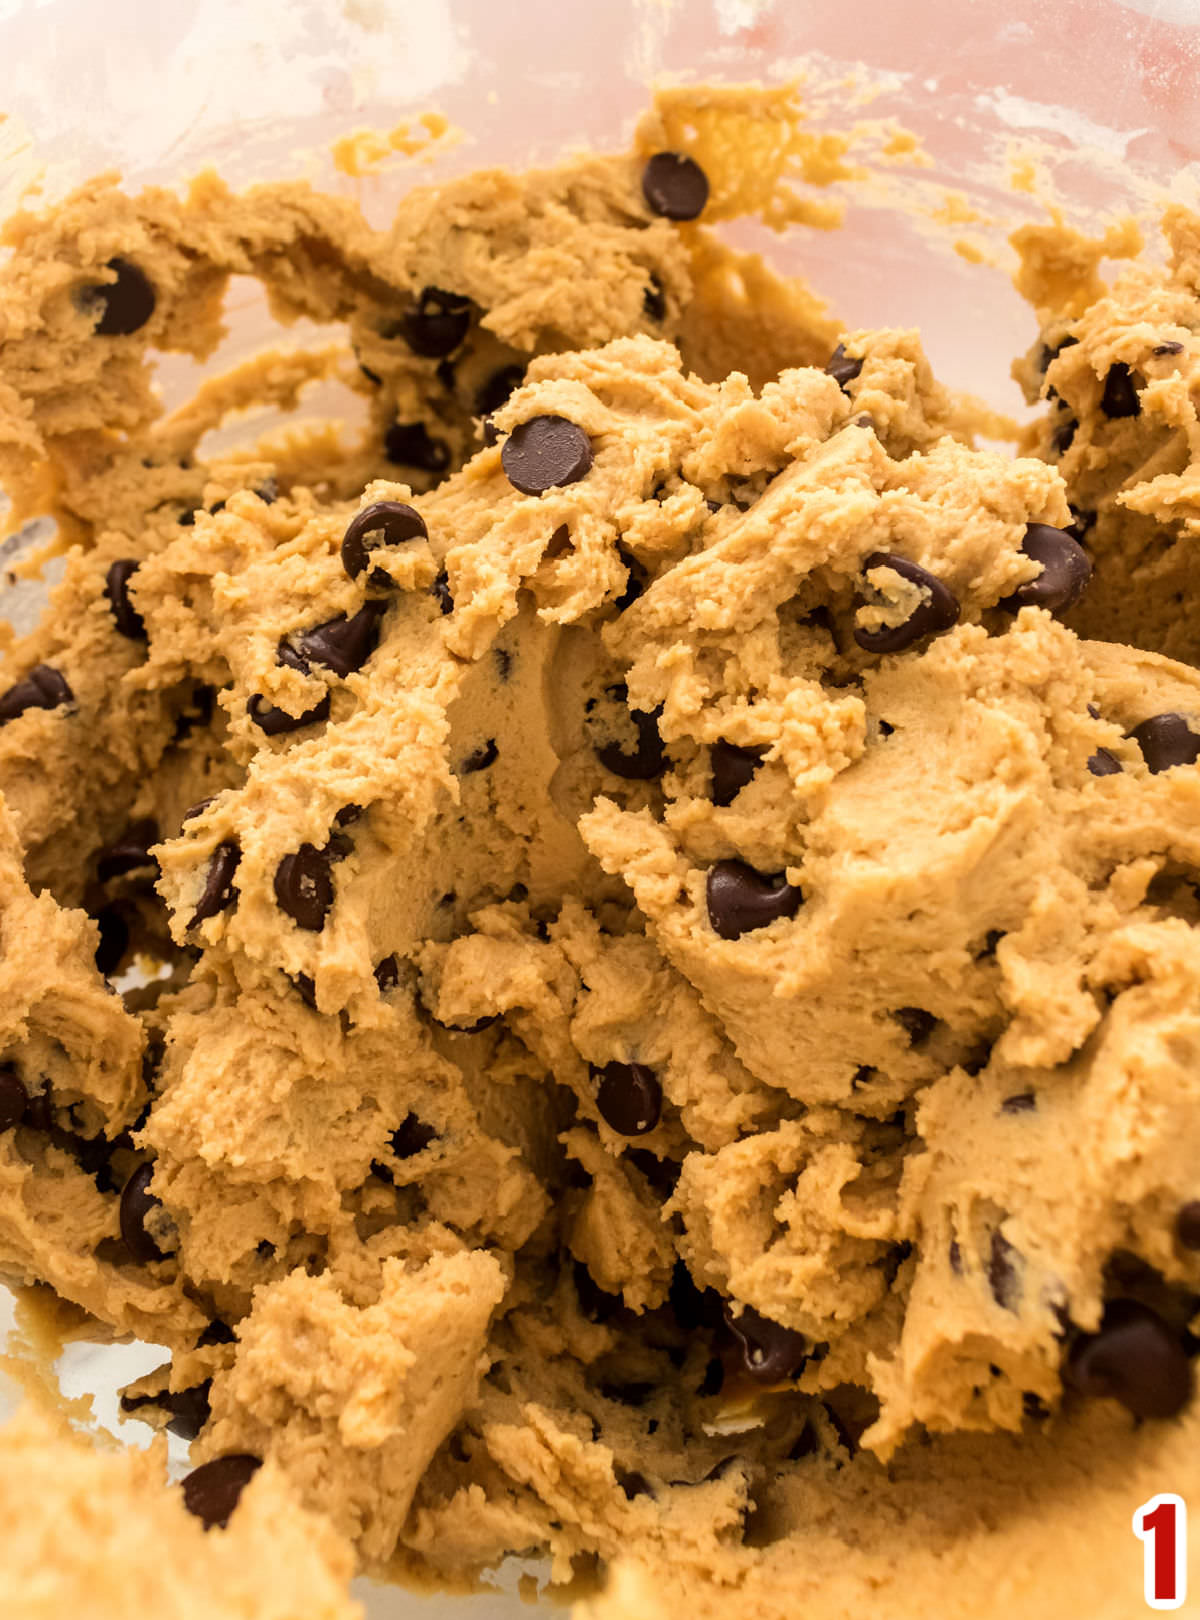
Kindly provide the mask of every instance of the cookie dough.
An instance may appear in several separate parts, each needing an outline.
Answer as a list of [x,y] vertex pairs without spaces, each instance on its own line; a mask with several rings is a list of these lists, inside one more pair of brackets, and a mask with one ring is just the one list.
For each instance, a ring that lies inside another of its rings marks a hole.
[[[7,227],[13,257],[0,273],[0,476],[19,520],[50,512],[66,564],[39,627],[8,645],[0,707],[0,1268],[16,1283],[47,1282],[110,1334],[153,1338],[171,1359],[124,1394],[127,1410],[188,1435],[197,1467],[263,1458],[375,1573],[470,1580],[512,1552],[549,1554],[557,1581],[616,1566],[596,1615],[854,1613],[883,1592],[893,1613],[1134,1613],[1141,1569],[1128,1518],[1147,1494],[1196,1484],[1192,1371],[1199,1286],[1200,676],[1180,604],[1200,438],[1186,379],[1195,366],[1200,226],[1172,212],[1173,270],[1076,287],[1035,272],[1047,239],[1023,243],[1044,331],[1018,374],[1052,403],[1016,458],[976,446],[977,411],[936,382],[914,331],[844,330],[804,287],[721,245],[709,225],[743,210],[784,217],[743,171],[747,93],[692,93],[690,124],[676,93],[642,124],[633,153],[520,176],[490,171],[410,196],[381,235],[349,204],[295,185],[127,194],[107,180]],[[230,276],[258,277],[278,318],[341,324],[346,341],[247,361],[168,415],[153,388],[156,353],[212,354]],[[360,438],[309,423],[208,455],[205,437],[249,404],[289,409],[314,379],[337,378],[367,405]]]

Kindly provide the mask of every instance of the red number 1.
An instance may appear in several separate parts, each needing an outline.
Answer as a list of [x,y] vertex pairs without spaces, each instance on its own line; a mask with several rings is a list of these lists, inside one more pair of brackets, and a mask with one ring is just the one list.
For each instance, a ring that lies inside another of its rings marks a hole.
[[1185,1502],[1177,1494],[1158,1494],[1142,1505],[1133,1516],[1133,1532],[1144,1544],[1144,1595],[1148,1607],[1160,1610],[1179,1609],[1185,1600],[1187,1581],[1187,1511]]

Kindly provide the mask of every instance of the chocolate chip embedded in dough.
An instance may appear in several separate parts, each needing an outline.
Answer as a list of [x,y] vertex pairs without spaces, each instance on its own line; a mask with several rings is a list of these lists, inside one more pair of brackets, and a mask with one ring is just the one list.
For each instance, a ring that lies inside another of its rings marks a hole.
[[601,1116],[614,1131],[626,1137],[638,1137],[653,1131],[659,1123],[662,1107],[662,1087],[654,1071],[645,1065],[613,1061],[600,1068],[592,1067],[592,1079],[597,1082],[596,1105]]
[[427,285],[421,290],[414,303],[400,320],[400,331],[413,353],[425,358],[440,358],[448,355],[461,345],[470,327],[471,313],[470,300],[460,295]]
[[108,336],[130,335],[140,329],[152,318],[157,301],[154,287],[146,275],[137,265],[121,257],[114,257],[106,265],[116,278],[110,282],[89,284],[82,292],[82,301],[88,311],[99,310],[100,314],[94,329],[95,335]]
[[130,822],[118,839],[100,853],[97,864],[97,874],[101,883],[139,869],[156,867],[156,862],[149,852],[151,847],[160,841],[159,824],[151,817]]
[[73,693],[64,676],[48,664],[38,664],[28,674],[0,696],[0,726],[30,710],[39,708],[51,710],[74,701]]
[[240,848],[235,842],[226,841],[216,847],[210,862],[203,890],[189,924],[190,928],[232,906],[237,896],[234,879],[241,856]]
[[798,1377],[808,1359],[811,1347],[806,1336],[762,1315],[752,1307],[744,1306],[736,1316],[732,1305],[725,1308],[725,1320],[740,1346],[744,1370],[757,1381],[773,1384]]
[[485,418],[503,407],[516,389],[524,382],[525,369],[522,365],[512,364],[500,368],[491,374],[479,388],[475,400],[475,414]]
[[1108,418],[1115,419],[1137,416],[1141,411],[1141,401],[1129,366],[1122,362],[1116,362],[1110,367],[1105,379],[1100,405],[1101,410]]
[[721,739],[710,747],[710,762],[712,782],[712,803],[719,807],[727,807],[744,787],[751,781],[768,750],[764,747],[743,747]]
[[154,1173],[154,1164],[146,1163],[138,1167],[128,1179],[121,1194],[119,1209],[119,1221],[121,1236],[132,1258],[140,1263],[150,1263],[166,1258],[147,1228],[146,1222],[153,1210],[161,1206],[161,1200],[148,1190]]
[[827,375],[832,377],[844,391],[847,383],[860,375],[864,364],[864,358],[848,355],[843,344],[839,342],[824,369]]
[[386,432],[384,442],[385,455],[392,464],[412,467],[434,474],[445,472],[450,462],[450,450],[447,443],[430,435],[425,424],[421,422],[407,423],[395,422]]
[[1187,1404],[1192,1392],[1192,1371],[1181,1340],[1155,1311],[1132,1299],[1118,1299],[1108,1303],[1098,1334],[1081,1336],[1071,1351],[1066,1370],[1068,1380],[1084,1395],[1112,1397],[1141,1418],[1166,1418],[1174,1416]]
[[247,704],[247,713],[252,722],[271,737],[287,734],[328,719],[331,705],[331,694],[327,691],[314,707],[298,716],[292,715],[282,708],[268,704],[260,695],[253,695]]
[[731,941],[745,933],[768,925],[777,919],[794,917],[802,904],[804,897],[800,888],[786,883],[782,874],[764,875],[740,860],[730,859],[717,862],[708,872],[706,883],[707,908],[711,926],[720,937]]
[[410,1111],[400,1125],[392,1134],[390,1140],[390,1147],[393,1154],[398,1160],[406,1160],[416,1156],[437,1139],[437,1132],[434,1127],[424,1122],[414,1113]]
[[1103,777],[1123,773],[1123,768],[1119,760],[1107,749],[1100,748],[1089,757],[1087,764],[1088,771],[1094,776]]
[[351,617],[342,614],[303,633],[298,639],[298,652],[308,661],[329,668],[343,678],[360,670],[377,648],[380,635],[380,621],[387,610],[387,603],[380,601],[368,601]]
[[[427,539],[428,531],[424,520],[415,508],[405,503],[393,501],[379,501],[371,504],[356,514],[347,527],[341,545],[341,556],[344,569],[350,578],[355,579],[369,566],[371,552],[378,549],[395,547],[416,539]],[[383,570],[376,570],[371,577],[371,583],[391,586],[395,583]]]
[[248,1454],[229,1454],[204,1464],[185,1477],[181,1485],[184,1504],[188,1511],[201,1520],[205,1529],[225,1528],[237,1506],[244,1488],[262,1465],[261,1458]]
[[1075,438],[1080,424],[1076,418],[1071,417],[1056,427],[1052,435],[1052,447],[1058,455],[1065,455],[1070,448]]
[[630,716],[636,731],[637,739],[633,753],[627,752],[616,743],[605,744],[595,749],[597,757],[602,765],[613,774],[626,780],[646,781],[659,777],[665,768],[666,760],[665,750],[657,724],[661,709],[650,711],[631,710]]
[[148,640],[148,635],[143,619],[133,604],[128,593],[129,582],[140,566],[136,559],[126,558],[114,561],[106,572],[104,593],[109,603],[118,633],[130,640]]
[[334,898],[328,853],[306,842],[296,851],[284,856],[277,868],[274,880],[274,890],[279,907],[306,931],[322,932]]
[[1184,353],[1185,346],[1182,342],[1174,340],[1168,340],[1153,346],[1152,353],[1156,356],[1164,356]]
[[655,214],[674,221],[687,221],[697,218],[703,211],[709,196],[709,183],[705,172],[696,161],[685,154],[670,151],[654,153],[645,166],[642,177],[642,191],[648,205]]
[[438,603],[441,614],[445,617],[454,611],[454,603],[449,585],[447,572],[443,569],[438,575],[430,588],[430,593]]
[[186,810],[181,819],[181,826],[203,814],[206,809],[216,802],[216,794],[201,800]]
[[[877,569],[886,569],[924,592],[922,599],[907,619],[896,625],[885,624],[871,630],[856,626],[853,633],[856,643],[867,652],[890,653],[904,650],[925,636],[939,634],[948,630],[958,621],[960,610],[957,598],[939,578],[910,560],[896,554],[877,552],[868,556],[863,565],[864,578]],[[876,596],[885,595],[867,580],[867,586]]]
[[459,775],[473,774],[488,769],[498,757],[498,749],[494,739],[488,739],[485,744],[476,749],[463,761],[458,770]]
[[14,1128],[24,1121],[29,1098],[13,1064],[7,1063],[0,1065],[0,1133]]
[[527,495],[540,495],[549,489],[570,485],[584,478],[593,465],[593,449],[588,435],[576,424],[559,415],[542,415],[517,425],[505,440],[501,450],[501,464],[510,483],[519,491]]
[[155,1395],[129,1396],[123,1395],[120,1402],[121,1410],[128,1413],[147,1407],[155,1407],[169,1415],[165,1428],[188,1442],[196,1439],[211,1415],[210,1399],[211,1379],[206,1379],[202,1383],[180,1391],[165,1390]]
[[1128,734],[1137,742],[1149,771],[1154,775],[1175,767],[1194,763],[1200,756],[1200,733],[1192,730],[1184,716],[1175,712],[1167,712],[1144,720]]
[[381,960],[374,970],[374,977],[381,994],[385,994],[397,987],[399,983],[399,963],[396,955],[391,954]]
[[1024,555],[1041,564],[1042,572],[1033,579],[1023,583],[997,604],[1003,611],[1014,613],[1024,606],[1037,606],[1054,613],[1066,611],[1079,600],[1091,579],[1092,567],[1087,555],[1075,537],[1064,530],[1040,523],[1029,523],[1020,549]]
[[1176,1235],[1181,1246],[1190,1250],[1200,1250],[1200,1201],[1189,1201],[1179,1209],[1176,1219]]
[[1018,1252],[999,1230],[993,1232],[987,1268],[988,1283],[993,1297],[1002,1308],[1014,1311],[1021,1292],[1021,1285]]
[[1001,1103],[1001,1112],[1009,1115],[1035,1111],[1037,1107],[1036,1095],[1031,1091],[1011,1095]]

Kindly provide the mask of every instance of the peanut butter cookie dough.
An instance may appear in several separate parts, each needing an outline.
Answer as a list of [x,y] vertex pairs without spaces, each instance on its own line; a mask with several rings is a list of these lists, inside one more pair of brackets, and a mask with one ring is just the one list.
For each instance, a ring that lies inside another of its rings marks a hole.
[[[1196,1484],[1192,1354],[1200,1275],[1200,902],[1200,673],[1178,604],[1200,445],[1187,379],[1197,346],[1200,227],[1173,213],[1174,269],[1042,307],[1043,337],[1020,375],[1056,396],[1018,458],[976,447],[977,413],[936,382],[914,331],[842,330],[807,289],[722,246],[708,225],[748,208],[783,222],[769,188],[738,179],[747,93],[698,95],[695,144],[678,152],[672,101],[643,124],[635,152],[522,176],[488,171],[409,197],[381,235],[349,203],[285,184],[232,195],[214,178],[133,198],[108,181],[8,227],[14,255],[0,275],[0,478],[21,518],[51,512],[68,555],[40,626],[8,646],[0,715],[0,1059],[0,1269],[15,1283],[47,1282],[109,1334],[152,1338],[171,1359],[125,1392],[125,1408],[194,1442],[186,1504],[219,1486],[241,1537],[271,1479],[327,1518],[369,1572],[472,1579],[512,1552],[550,1555],[555,1578],[616,1566],[598,1614],[851,1615],[878,1599],[881,1614],[1135,1613],[1141,1554],[1125,1527],[1145,1494]],[[212,353],[229,276],[257,276],[277,316],[342,324],[346,342],[246,362],[167,416],[152,387],[155,352]],[[287,407],[317,377],[340,377],[369,407],[361,440],[309,426],[206,457],[204,436],[248,403]]]

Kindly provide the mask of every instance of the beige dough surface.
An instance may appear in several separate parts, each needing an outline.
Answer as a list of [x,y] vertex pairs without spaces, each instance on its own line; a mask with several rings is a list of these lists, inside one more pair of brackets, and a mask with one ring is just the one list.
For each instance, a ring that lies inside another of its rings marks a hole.
[[[1200,224],[1175,211],[1169,273],[1040,278],[1051,238],[1023,244],[1043,338],[1018,369],[1032,396],[1052,385],[1080,423],[1065,453],[1052,448],[1059,403],[1015,458],[975,445],[973,411],[937,382],[913,330],[844,331],[808,289],[721,245],[712,220],[779,211],[739,142],[753,94],[694,90],[646,115],[632,152],[523,175],[486,171],[407,198],[382,234],[349,203],[284,183],[233,196],[215,177],[134,197],[101,180],[51,214],[12,221],[0,281],[0,479],[20,520],[52,513],[67,560],[39,626],[6,646],[0,716],[32,673],[53,702],[0,720],[0,1269],[16,1285],[47,1283],[110,1336],[152,1338],[171,1359],[125,1393],[129,1410],[190,1437],[196,1466],[235,1452],[268,1460],[210,1553],[308,1533],[283,1484],[370,1573],[471,1581],[512,1552],[549,1556],[556,1581],[613,1572],[587,1616],[1103,1616],[1141,1613],[1141,1552],[1130,1517],[1154,1491],[1200,1488],[1191,1387],[1200,1266],[1179,1216],[1200,1197],[1200,764],[1164,762],[1133,730],[1164,714],[1200,728],[1187,554],[1197,520]],[[157,352],[212,353],[230,276],[257,276],[277,317],[341,324],[345,340],[249,361],[168,416],[152,387]],[[1153,1325],[1172,1412],[1143,1417],[1070,1371],[1130,1309]],[[248,450],[205,456],[205,435],[250,403],[290,408],[316,378],[338,377],[367,403],[360,438],[323,425],[274,430]],[[69,1455],[65,1479],[110,1469],[200,1581],[209,1546],[141,1461]],[[676,224],[646,205],[643,166],[688,126],[711,187],[710,215]],[[1063,618],[1041,605],[1027,526],[1047,525],[1092,585]],[[416,509],[421,525],[353,576],[342,563],[347,526],[381,501]],[[574,446],[569,479],[515,484],[532,423]],[[137,290],[100,291],[117,260],[154,289],[131,332],[98,330]],[[343,667],[317,657],[326,635],[362,632]],[[233,1588],[230,1614],[291,1613]],[[100,1569],[111,1531],[102,1523],[78,1556]],[[28,1427],[0,1444],[46,1448]]]

